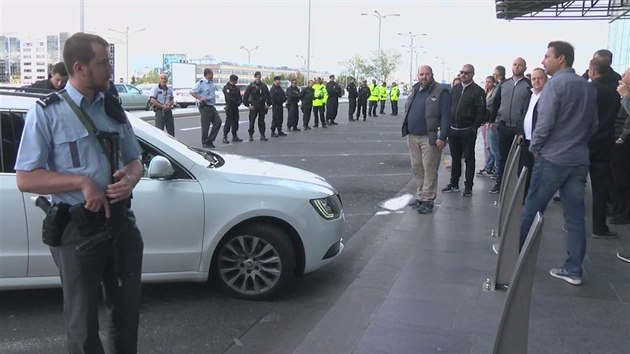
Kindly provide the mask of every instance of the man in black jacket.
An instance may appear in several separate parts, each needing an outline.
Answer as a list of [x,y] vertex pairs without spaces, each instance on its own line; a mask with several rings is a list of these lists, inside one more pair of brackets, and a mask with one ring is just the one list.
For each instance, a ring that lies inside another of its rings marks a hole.
[[588,73],[591,80],[591,85],[597,90],[597,106],[599,119],[597,132],[589,140],[590,172],[592,195],[592,223],[593,231],[592,236],[596,238],[609,239],[618,237],[616,232],[610,231],[606,222],[606,213],[608,197],[608,186],[611,177],[610,162],[615,136],[614,124],[621,106],[620,97],[616,90],[617,82],[612,74],[608,61],[601,58],[597,58],[590,61]]
[[29,87],[35,88],[39,88],[58,91],[64,88],[69,76],[63,62],[57,62],[53,67],[48,79],[44,80],[39,80],[34,83]]
[[[613,70],[611,66],[613,58],[613,53],[606,49],[601,49],[596,51],[593,55],[592,59],[600,59],[605,61],[610,69],[608,74],[617,82],[621,80],[622,76],[618,73]],[[586,70],[582,76],[584,78],[588,80],[590,79],[589,71],[590,69],[590,65],[588,70]]]
[[311,129],[309,125],[311,113],[313,108],[314,91],[313,88],[314,80],[308,80],[308,86],[302,89],[299,94],[299,98],[302,102],[301,108],[303,115],[303,130],[309,130]]
[[362,80],[358,90],[358,96],[357,101],[358,105],[356,119],[358,121],[361,114],[363,115],[363,121],[367,120],[366,119],[366,114],[368,102],[368,99],[370,95],[370,90],[367,84],[367,80]]
[[300,89],[297,85],[297,79],[291,79],[291,85],[287,88],[286,93],[287,102],[286,106],[288,111],[287,124],[288,131],[292,131],[297,132],[301,130],[297,127],[299,119],[298,107],[299,99]]
[[338,125],[335,121],[337,115],[339,103],[338,100],[342,93],[342,89],[339,84],[335,82],[335,78],[334,74],[329,76],[329,81],[326,85],[326,90],[328,97],[326,103],[326,119],[329,125]]
[[452,165],[450,182],[441,192],[459,192],[459,180],[462,171],[461,162],[463,155],[466,163],[465,188],[463,194],[464,197],[472,197],[473,180],[475,173],[475,146],[477,130],[484,122],[486,113],[485,92],[481,87],[474,82],[474,67],[470,64],[465,64],[460,71],[460,75],[461,83],[453,87],[451,95],[452,95],[451,117],[448,142],[452,158]]
[[271,133],[271,137],[275,137],[286,136],[286,134],[282,132],[283,116],[283,105],[287,98],[285,93],[280,84],[281,76],[274,76],[274,82],[270,90],[270,94],[272,106],[272,118]]
[[253,141],[254,125],[257,117],[258,119],[258,126],[260,134],[260,141],[268,141],[265,135],[265,131],[266,127],[264,119],[271,101],[268,86],[261,81],[261,74],[258,70],[255,74],[255,81],[248,86],[243,96],[243,103],[249,110],[249,141]]
[[238,75],[230,75],[228,83],[224,86],[223,91],[226,102],[225,110],[226,114],[226,119],[223,132],[224,132],[223,143],[228,144],[229,142],[227,138],[228,133],[232,130],[233,142],[243,142],[237,135],[237,133],[239,126],[239,107],[242,102],[242,98],[239,87],[236,86],[238,79]]
[[349,106],[348,113],[349,121],[354,121],[354,120],[353,116],[356,109],[358,93],[356,88],[355,81],[353,77],[349,77],[349,82],[347,86],[346,91],[348,92]]

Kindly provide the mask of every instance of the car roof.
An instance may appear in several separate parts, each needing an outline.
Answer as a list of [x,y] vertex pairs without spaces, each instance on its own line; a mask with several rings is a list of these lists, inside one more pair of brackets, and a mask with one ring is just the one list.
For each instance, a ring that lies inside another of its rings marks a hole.
[[35,89],[28,87],[17,88],[17,87],[0,86],[0,109],[18,110],[25,111],[29,110],[37,100],[55,91],[43,89]]

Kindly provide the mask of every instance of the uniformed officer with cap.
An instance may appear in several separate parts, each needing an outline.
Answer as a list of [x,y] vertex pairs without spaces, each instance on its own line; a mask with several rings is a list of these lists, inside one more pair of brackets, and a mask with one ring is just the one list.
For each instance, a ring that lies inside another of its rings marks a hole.
[[[104,349],[99,336],[98,307],[101,290],[108,324],[102,326],[108,352],[133,353],[137,351],[140,297],[140,286],[143,242],[132,212],[129,208],[131,193],[143,174],[143,167],[138,158],[142,150],[119,102],[106,93],[113,70],[109,60],[108,42],[96,35],[78,32],[67,39],[62,53],[70,78],[63,92],[51,94],[33,106],[26,115],[24,129],[15,167],[17,185],[20,191],[44,195],[52,194],[53,208],[69,208],[68,221],[57,224],[63,232],[50,249],[60,273],[62,286],[68,349],[70,353],[103,353]],[[88,129],[79,116],[91,120],[97,131]]]
[[223,132],[224,133],[223,140],[224,145],[229,143],[227,136],[231,129],[234,143],[243,141],[238,137],[237,133],[239,126],[239,107],[242,102],[242,97],[239,89],[236,85],[238,81],[238,76],[233,74],[229,78],[229,82],[224,86],[223,91],[225,97],[226,103],[225,109],[226,113],[226,119]]
[[[204,78],[197,82],[191,91],[191,95],[198,100],[198,105],[201,118],[201,137],[203,147],[214,148],[214,141],[221,127],[222,121],[215,107],[215,85],[213,81],[213,71],[207,67],[204,71]],[[210,126],[212,123],[212,130],[210,130]]]
[[160,83],[152,88],[150,94],[150,101],[155,113],[155,126],[162,131],[166,126],[167,133],[174,137],[174,119],[172,111],[173,99],[173,92],[172,88],[168,87],[168,76],[165,74],[160,74]]
[[253,141],[254,127],[256,119],[258,118],[258,125],[261,141],[267,141],[265,134],[266,127],[264,119],[269,107],[271,104],[271,100],[269,90],[266,84],[261,81],[261,72],[257,71],[254,75],[254,81],[247,87],[243,96],[243,103],[249,110],[249,127],[248,131],[249,135],[249,141]]

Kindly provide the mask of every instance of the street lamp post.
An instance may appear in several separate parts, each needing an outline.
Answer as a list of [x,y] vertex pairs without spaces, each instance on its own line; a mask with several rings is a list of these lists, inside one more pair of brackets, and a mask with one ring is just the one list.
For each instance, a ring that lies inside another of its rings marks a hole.
[[444,58],[437,56],[435,56],[435,59],[439,59],[441,61],[442,67],[442,80],[444,84],[445,82],[445,62]]
[[259,48],[259,47],[257,44],[255,47],[251,48],[247,48],[243,46],[240,46],[239,49],[243,49],[243,50],[247,51],[248,55],[248,65],[250,65],[251,61],[251,52]]
[[407,33],[398,33],[398,35],[406,36],[408,35],[410,39],[410,47],[409,45],[410,51],[410,77],[409,81],[411,84],[413,77],[413,67],[414,45],[414,38],[420,36],[427,36],[427,34],[425,33],[418,34],[414,34],[410,31]]
[[[130,33],[129,32],[129,27],[127,26],[125,31],[124,32],[109,28],[109,30],[117,33],[125,35],[126,51],[126,82],[130,83],[129,72],[129,37]],[[146,28],[142,28],[142,29],[132,32],[131,34],[135,34],[146,30]]]
[[[374,10],[374,13],[371,14],[372,15],[378,19],[378,26],[379,24],[378,31],[378,54],[380,57],[381,47],[381,30],[382,20],[388,17],[395,16],[399,18],[400,14],[388,14],[382,15],[377,11],[379,10]],[[371,15],[367,13],[361,13],[362,16],[366,16]]]

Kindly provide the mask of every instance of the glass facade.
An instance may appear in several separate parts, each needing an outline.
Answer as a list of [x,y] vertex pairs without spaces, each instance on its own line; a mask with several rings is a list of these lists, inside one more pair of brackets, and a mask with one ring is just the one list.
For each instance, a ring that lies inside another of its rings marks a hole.
[[613,54],[613,63],[612,65],[613,69],[619,73],[623,73],[630,65],[630,20],[616,20],[609,24],[608,44],[608,48]]

